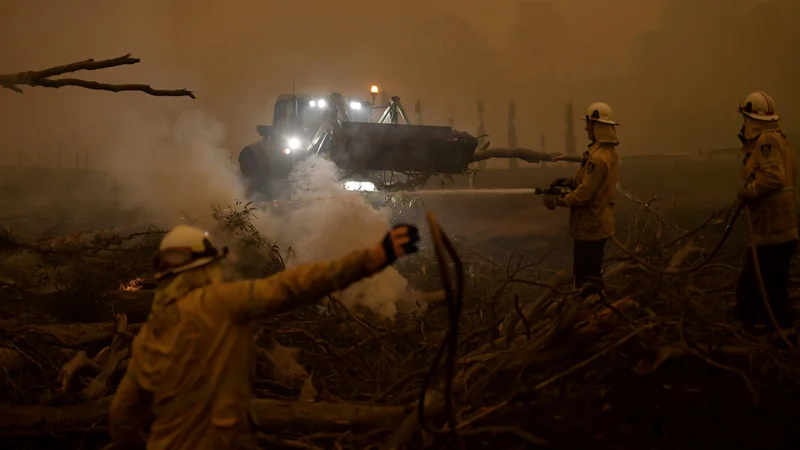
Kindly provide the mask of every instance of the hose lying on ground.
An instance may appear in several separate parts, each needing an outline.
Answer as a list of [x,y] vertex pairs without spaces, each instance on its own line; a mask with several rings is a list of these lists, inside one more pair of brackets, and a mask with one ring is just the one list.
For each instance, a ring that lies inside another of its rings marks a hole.
[[[702,260],[696,264],[680,270],[660,269],[647,262],[631,251],[612,233],[603,225],[604,230],[614,244],[622,251],[630,256],[638,263],[647,269],[664,275],[683,275],[696,271],[710,262],[717,254],[727,240],[734,225],[742,210],[745,211],[748,233],[748,246],[753,258],[755,273],[763,303],[772,325],[778,332],[782,340],[790,349],[794,348],[784,331],[778,324],[767,295],[766,289],[758,260],[757,250],[754,239],[750,209],[742,201],[737,207],[733,215],[726,226],[725,232],[713,250]],[[599,215],[593,210],[596,217],[600,220]]]
[[[441,229],[437,220],[432,212],[428,212],[427,217],[445,294],[448,311],[448,331],[424,379],[420,391],[418,407],[418,419],[422,428],[432,434],[443,435],[450,435],[462,447],[458,433],[452,390],[455,373],[455,364],[458,342],[458,328],[463,305],[464,285],[464,275],[463,264],[452,243]],[[430,427],[427,423],[425,417],[425,402],[428,389],[439,366],[444,356],[445,386],[445,412],[449,430],[437,430]],[[448,255],[455,267],[455,286],[452,282],[448,265]]]
[[753,260],[754,269],[763,303],[773,326],[778,332],[783,342],[787,345],[789,349],[793,349],[794,345],[789,341],[783,329],[778,324],[768,298],[765,284],[763,278],[758,258],[757,248],[755,243],[751,217],[751,212],[749,207],[745,207],[745,211],[747,223],[749,247]]
[[614,233],[605,226],[596,211],[592,209],[593,212],[611,241],[624,253],[625,253],[646,269],[658,273],[668,275],[684,275],[695,271],[701,268],[710,262],[718,253],[728,238],[739,215],[744,207],[744,204],[739,204],[728,223],[722,236],[713,250],[702,260],[696,264],[682,269],[663,269],[654,266],[640,257],[630,250],[616,237]]

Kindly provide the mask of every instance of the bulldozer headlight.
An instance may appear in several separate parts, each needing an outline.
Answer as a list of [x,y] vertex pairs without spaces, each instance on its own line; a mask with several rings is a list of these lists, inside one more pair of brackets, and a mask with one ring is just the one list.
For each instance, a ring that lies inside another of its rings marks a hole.
[[287,143],[290,150],[298,150],[301,146],[301,140],[296,137],[292,137],[288,139]]
[[316,106],[317,102],[314,100],[312,100],[309,102],[309,106],[312,107],[312,108]]
[[323,99],[321,99],[316,102],[318,107],[322,109],[324,109],[327,105],[326,101]]
[[347,181],[344,184],[345,190],[350,191],[376,192],[376,188],[374,184],[370,182]]
[[349,103],[349,105],[351,109],[356,110],[360,110],[362,106],[360,102],[354,101]]
[[291,153],[291,149],[287,148],[286,147],[283,151],[283,153],[287,155]]

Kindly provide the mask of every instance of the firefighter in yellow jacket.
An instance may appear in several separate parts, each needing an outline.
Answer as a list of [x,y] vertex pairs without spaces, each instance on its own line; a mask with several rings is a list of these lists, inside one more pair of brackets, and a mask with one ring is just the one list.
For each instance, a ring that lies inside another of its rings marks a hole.
[[[557,206],[570,208],[569,233],[574,238],[573,258],[574,287],[584,290],[583,295],[591,294],[597,288],[602,289],[602,266],[605,245],[608,238],[615,230],[615,219],[613,209],[617,184],[619,177],[619,167],[616,147],[619,143],[616,131],[617,122],[613,119],[613,112],[609,105],[603,102],[597,102],[590,104],[585,114],[586,130],[590,143],[575,178],[562,178],[553,182],[551,186],[570,187],[571,192],[563,196],[544,196],[543,201],[548,209],[555,210]],[[588,282],[593,289],[583,289]]]
[[[790,262],[795,252],[798,239],[795,187],[797,171],[795,154],[781,129],[780,118],[776,113],[772,98],[764,92],[757,91],[750,94],[742,102],[739,109],[744,121],[739,137],[743,144],[744,159],[741,174],[744,185],[738,190],[738,199],[749,208],[758,261],[769,303],[780,328],[792,328],[794,323],[788,297]],[[774,328],[765,310],[751,252],[747,251],[745,264],[740,275],[736,295],[737,304],[733,316],[748,328],[763,319],[769,329]]]
[[416,251],[420,235],[414,226],[396,226],[375,248],[354,252],[337,261],[302,265],[264,279],[223,282],[220,261],[228,251],[215,248],[202,230],[186,226],[177,226],[163,238],[155,264],[159,282],[150,319],[135,337],[128,369],[111,404],[109,419],[113,448],[135,448],[141,444],[140,432],[147,423],[151,423],[147,449],[191,450],[256,448],[250,424],[249,405],[254,355],[251,321],[315,302],[325,295],[341,290],[384,269],[398,258]]

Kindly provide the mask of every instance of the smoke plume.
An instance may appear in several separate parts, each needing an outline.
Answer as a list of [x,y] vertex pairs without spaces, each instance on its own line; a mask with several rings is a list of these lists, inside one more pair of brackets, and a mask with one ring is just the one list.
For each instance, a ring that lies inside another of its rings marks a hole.
[[[119,206],[124,209],[136,209],[166,225],[174,225],[178,219],[183,222],[209,216],[211,205],[227,205],[243,195],[243,187],[236,168],[223,144],[225,137],[225,127],[218,121],[200,110],[188,110],[181,113],[170,127],[167,120],[141,118],[142,123],[130,128],[138,133],[122,137],[118,146],[107,158],[105,164],[118,189]],[[143,135],[142,130],[150,131]]]
[[[339,171],[332,162],[314,157],[299,164],[293,173],[291,181],[295,191],[289,201],[282,203],[262,214],[259,225],[264,234],[277,242],[286,256],[288,265],[293,265],[342,257],[352,251],[376,245],[389,229],[389,210],[377,209],[368,204],[361,193],[343,190]],[[381,273],[353,285],[343,292],[340,299],[347,308],[365,307],[384,317],[394,318],[398,310],[398,303],[408,299],[407,281],[396,269],[389,267]]]

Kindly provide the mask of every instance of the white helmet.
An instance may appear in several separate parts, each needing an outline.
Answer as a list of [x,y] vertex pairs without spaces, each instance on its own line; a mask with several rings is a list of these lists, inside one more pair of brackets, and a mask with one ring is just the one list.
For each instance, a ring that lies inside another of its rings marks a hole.
[[613,112],[610,106],[604,102],[595,102],[590,104],[586,111],[585,120],[589,121],[589,120],[612,125],[619,125],[619,123],[615,122],[613,118]]
[[168,232],[161,241],[158,252],[154,260],[155,276],[159,280],[169,276],[174,275],[209,264],[225,257],[228,253],[228,249],[224,246],[221,251],[212,245],[207,232],[190,226],[178,225]]
[[773,99],[769,95],[762,91],[755,91],[748,95],[741,103],[739,107],[739,112],[744,115],[759,121],[778,121],[780,118],[775,112]]

